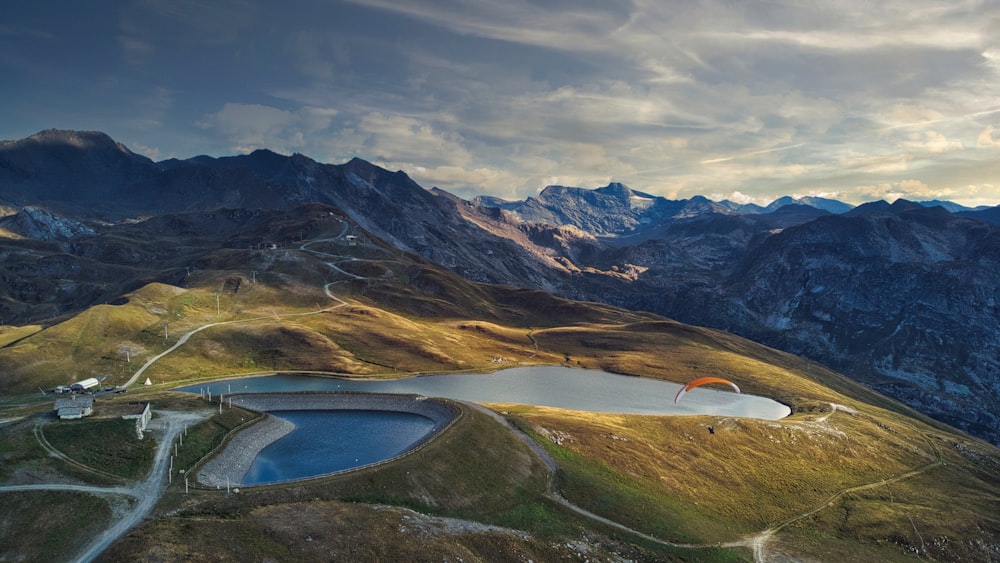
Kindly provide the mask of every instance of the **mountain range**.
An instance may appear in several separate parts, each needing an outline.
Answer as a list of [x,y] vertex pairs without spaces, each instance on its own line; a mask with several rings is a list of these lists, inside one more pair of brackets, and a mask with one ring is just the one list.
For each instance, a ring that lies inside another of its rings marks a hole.
[[970,209],[948,202],[873,202],[857,206],[820,198],[780,198],[766,207],[705,199],[668,200],[615,183],[596,189],[549,185],[535,197],[513,202],[485,196],[468,201],[440,189],[421,187],[401,171],[392,172],[357,158],[339,166],[262,150],[247,155],[152,162],[102,133],[48,130],[25,139],[0,142],[0,319],[5,325],[38,322],[78,312],[91,305],[110,302],[151,281],[174,283],[219,259],[219,249],[287,243],[301,237],[301,223],[288,220],[313,203],[337,208],[364,229],[402,252],[416,253],[473,281],[541,290],[561,296],[656,313],[685,323],[726,330],[833,368],[922,412],[1000,445],[1000,257],[1000,207]]

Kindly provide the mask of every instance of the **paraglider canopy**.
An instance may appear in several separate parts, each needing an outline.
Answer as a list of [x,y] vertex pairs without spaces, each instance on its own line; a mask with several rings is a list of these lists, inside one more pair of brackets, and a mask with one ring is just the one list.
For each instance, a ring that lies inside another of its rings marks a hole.
[[739,387],[734,383],[728,380],[722,378],[708,376],[710,377],[703,377],[692,380],[682,387],[675,396],[674,402],[677,403],[682,396],[688,391],[696,387],[707,384],[716,383],[728,384],[734,389],[736,393],[741,393]]

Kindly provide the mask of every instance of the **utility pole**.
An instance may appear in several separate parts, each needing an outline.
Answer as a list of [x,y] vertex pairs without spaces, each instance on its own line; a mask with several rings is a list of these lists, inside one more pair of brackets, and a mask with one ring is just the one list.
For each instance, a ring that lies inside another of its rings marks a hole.
[[220,292],[216,292],[217,310],[217,316],[220,316],[221,312],[220,307]]

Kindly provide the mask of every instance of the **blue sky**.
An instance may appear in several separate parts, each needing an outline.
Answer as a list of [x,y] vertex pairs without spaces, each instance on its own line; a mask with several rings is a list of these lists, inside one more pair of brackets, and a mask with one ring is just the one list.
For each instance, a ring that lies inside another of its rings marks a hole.
[[357,156],[393,170],[402,169],[425,187],[438,186],[463,197],[485,194],[520,200],[552,183],[593,188],[618,180],[635,189],[672,198],[696,196],[766,203],[782,195],[819,195],[856,203],[878,199],[947,199],[968,205],[1000,204],[1000,3],[989,2],[747,2],[401,0],[313,1],[217,0],[56,2],[9,2],[0,21],[0,139],[19,139],[48,128],[99,130],[154,160],[237,154],[263,148],[337,164]]

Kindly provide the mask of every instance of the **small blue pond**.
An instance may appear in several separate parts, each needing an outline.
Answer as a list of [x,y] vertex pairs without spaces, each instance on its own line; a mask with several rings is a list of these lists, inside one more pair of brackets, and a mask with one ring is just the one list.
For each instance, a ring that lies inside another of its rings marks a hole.
[[402,412],[350,410],[329,411],[271,411],[270,415],[286,419],[297,427],[281,439],[264,448],[258,455],[243,479],[242,485],[255,485],[300,479],[354,468],[389,459],[404,452],[430,432],[435,425],[431,419],[417,414]]

